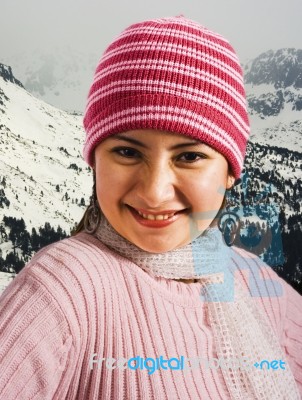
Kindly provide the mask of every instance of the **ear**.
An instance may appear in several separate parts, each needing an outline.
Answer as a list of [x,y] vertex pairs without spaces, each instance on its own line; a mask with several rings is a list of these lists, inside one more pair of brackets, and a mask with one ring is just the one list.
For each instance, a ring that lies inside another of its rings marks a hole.
[[226,188],[227,190],[231,189],[234,185],[235,181],[235,177],[231,174],[229,173],[228,175]]

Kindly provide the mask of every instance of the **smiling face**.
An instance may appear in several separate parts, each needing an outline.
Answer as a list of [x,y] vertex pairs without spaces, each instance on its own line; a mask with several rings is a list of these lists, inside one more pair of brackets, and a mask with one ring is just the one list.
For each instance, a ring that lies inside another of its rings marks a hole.
[[167,132],[150,130],[135,130],[108,137],[95,148],[96,191],[99,204],[103,213],[114,229],[122,236],[143,250],[154,253],[166,252],[189,243],[202,233],[213,221],[222,204],[225,190],[233,185],[235,179],[229,172],[227,160],[219,153],[205,144],[186,136]]

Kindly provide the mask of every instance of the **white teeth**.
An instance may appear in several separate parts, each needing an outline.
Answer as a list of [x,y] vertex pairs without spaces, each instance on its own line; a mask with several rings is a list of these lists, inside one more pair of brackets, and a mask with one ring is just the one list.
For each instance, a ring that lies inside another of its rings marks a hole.
[[166,215],[158,215],[144,214],[141,212],[137,210],[137,211],[139,214],[140,215],[144,218],[150,220],[166,220],[174,215],[174,213]]

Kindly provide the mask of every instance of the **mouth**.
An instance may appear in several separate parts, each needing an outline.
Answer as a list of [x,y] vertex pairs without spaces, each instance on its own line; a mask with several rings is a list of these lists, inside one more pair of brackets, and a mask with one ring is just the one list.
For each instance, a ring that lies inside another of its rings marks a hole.
[[135,213],[135,214],[143,219],[151,221],[165,221],[170,220],[175,218],[172,218],[179,214],[182,214],[187,212],[188,208],[182,210],[176,211],[160,214],[153,214],[145,213],[132,207],[128,205],[126,205],[130,210],[131,211]]

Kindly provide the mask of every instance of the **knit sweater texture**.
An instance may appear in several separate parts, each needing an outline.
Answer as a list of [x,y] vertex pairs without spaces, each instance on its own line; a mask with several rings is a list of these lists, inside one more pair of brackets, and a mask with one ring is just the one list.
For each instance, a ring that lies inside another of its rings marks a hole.
[[[152,276],[130,261],[112,251],[92,235],[82,232],[75,236],[50,245],[39,251],[6,289],[0,298],[0,399],[11,400],[44,399],[75,399],[80,400],[107,399],[159,399],[199,399],[222,400],[231,399],[220,368],[212,368],[201,365],[197,368],[185,370],[159,369],[150,375],[147,369],[118,368],[117,361],[107,359],[129,359],[136,356],[168,359],[181,357],[211,359],[216,357],[213,334],[209,323],[206,306],[200,296],[201,283],[186,283]],[[302,297],[274,272],[257,258],[242,250],[234,249],[234,259],[245,264],[244,269],[239,266],[234,275],[248,292],[253,287],[252,298],[267,317],[278,337],[286,356],[285,367],[291,369],[302,394]],[[263,290],[269,280],[282,285],[282,295],[273,297],[265,294]],[[91,363],[92,356],[101,363]],[[259,286],[259,293],[254,293]]]

